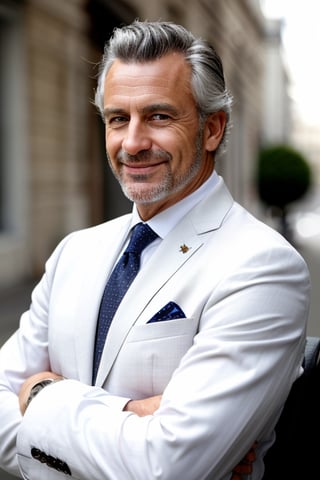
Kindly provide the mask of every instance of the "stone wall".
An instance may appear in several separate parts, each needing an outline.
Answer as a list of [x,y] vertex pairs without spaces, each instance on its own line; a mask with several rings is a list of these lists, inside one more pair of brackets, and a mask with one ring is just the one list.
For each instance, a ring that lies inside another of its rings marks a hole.
[[[127,211],[129,207],[108,169],[104,150],[103,125],[91,103],[94,93],[96,69],[95,64],[100,58],[104,42],[111,33],[114,26],[131,21],[135,18],[154,20],[172,20],[184,25],[198,35],[210,40],[223,58],[228,86],[234,96],[233,128],[227,153],[219,160],[217,168],[224,176],[232,192],[241,203],[254,210],[254,197],[252,187],[252,174],[261,131],[261,76],[263,72],[263,19],[253,0],[173,0],[165,2],[154,0],[111,1],[107,0],[27,0],[21,2],[20,29],[20,50],[23,54],[23,62],[18,62],[23,70],[23,88],[14,87],[23,100],[17,119],[24,118],[23,125],[14,124],[15,136],[25,139],[19,155],[12,155],[16,171],[16,180],[9,183],[15,192],[12,196],[17,214],[14,228],[0,233],[0,258],[1,262],[0,285],[9,281],[18,280],[27,275],[41,276],[45,261],[59,240],[71,231],[82,228]],[[18,239],[17,248],[13,248]]]

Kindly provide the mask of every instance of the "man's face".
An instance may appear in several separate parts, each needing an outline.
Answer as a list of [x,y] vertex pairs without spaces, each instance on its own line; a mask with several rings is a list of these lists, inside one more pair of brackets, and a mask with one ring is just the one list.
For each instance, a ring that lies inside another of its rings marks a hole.
[[[115,62],[106,76],[104,102],[106,129],[106,148],[110,165],[124,192],[129,199],[136,203],[141,217],[146,220],[185,197],[199,187],[212,173],[214,165],[209,152],[216,149],[222,135],[225,121],[223,114],[215,114],[200,128],[198,111],[192,94],[190,82],[191,76],[190,66],[186,63],[182,55],[173,53],[151,62],[143,63],[122,63],[119,59]],[[212,132],[214,128],[216,141],[212,143]],[[217,136],[217,129],[222,131]]]

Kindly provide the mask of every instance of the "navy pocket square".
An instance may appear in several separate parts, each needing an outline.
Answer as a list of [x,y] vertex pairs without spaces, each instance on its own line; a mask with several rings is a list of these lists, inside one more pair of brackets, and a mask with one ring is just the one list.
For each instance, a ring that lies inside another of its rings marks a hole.
[[152,323],[162,321],[177,319],[186,317],[184,313],[180,307],[174,302],[173,303],[172,301],[168,303],[151,318],[147,323]]

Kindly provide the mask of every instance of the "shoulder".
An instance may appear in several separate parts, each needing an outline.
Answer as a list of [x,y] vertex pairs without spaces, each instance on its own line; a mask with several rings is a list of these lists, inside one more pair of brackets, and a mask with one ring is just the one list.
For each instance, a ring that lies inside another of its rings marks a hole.
[[81,252],[82,256],[89,250],[99,249],[102,246],[106,246],[117,243],[119,240],[126,232],[131,220],[131,214],[127,214],[101,224],[83,229],[71,232],[61,240],[54,250],[50,258],[56,259],[61,256],[73,252],[74,255]]
[[235,250],[240,261],[263,265],[268,269],[276,267],[288,272],[291,270],[302,272],[308,277],[308,268],[305,261],[300,252],[277,231],[273,228],[254,216],[247,210],[235,202],[226,219],[224,227],[225,229],[224,236],[229,244],[229,250]]

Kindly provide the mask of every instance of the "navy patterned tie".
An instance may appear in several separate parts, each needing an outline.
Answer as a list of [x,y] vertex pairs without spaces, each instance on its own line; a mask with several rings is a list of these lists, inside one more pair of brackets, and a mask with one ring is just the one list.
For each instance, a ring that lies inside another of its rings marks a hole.
[[129,244],[113,270],[105,288],[101,303],[96,334],[93,370],[93,385],[95,381],[106,337],[114,315],[124,295],[138,272],[140,265],[140,257],[143,249],[157,238],[157,234],[146,224],[140,223],[134,227]]

